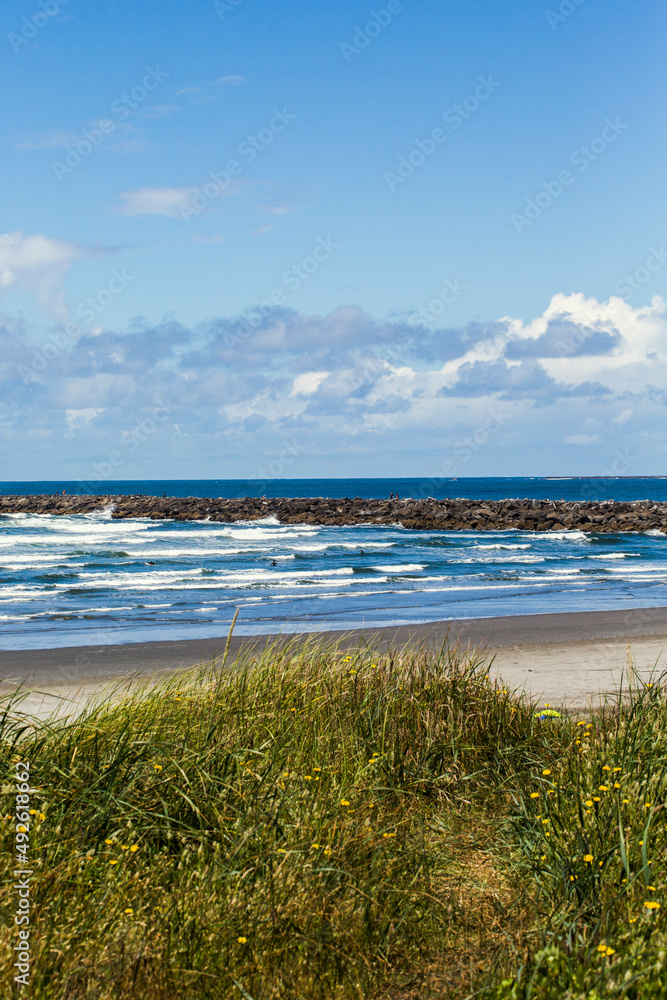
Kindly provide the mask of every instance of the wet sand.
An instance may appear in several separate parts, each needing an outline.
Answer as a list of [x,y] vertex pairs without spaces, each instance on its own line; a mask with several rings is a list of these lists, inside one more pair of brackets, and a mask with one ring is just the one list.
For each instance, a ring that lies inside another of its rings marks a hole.
[[[667,655],[667,608],[568,613],[515,616],[305,634],[290,637],[286,635],[235,636],[231,639],[228,664],[250,649],[258,651],[271,642],[297,641],[337,642],[347,651],[367,645],[379,651],[423,643],[432,648],[457,641],[463,648],[480,648],[491,661],[491,672],[540,701],[583,709],[602,695],[616,691],[630,654],[642,676],[664,666]],[[0,694],[4,697],[20,687],[27,695],[20,708],[42,718],[55,709],[61,714],[74,711],[89,699],[113,688],[116,695],[135,683],[151,683],[178,670],[222,657],[227,635],[219,638],[0,652]]]

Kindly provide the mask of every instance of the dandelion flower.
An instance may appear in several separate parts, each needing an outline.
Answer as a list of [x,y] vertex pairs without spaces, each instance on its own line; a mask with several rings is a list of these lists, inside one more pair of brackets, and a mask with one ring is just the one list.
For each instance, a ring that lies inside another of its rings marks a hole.
[[534,792],[530,794],[530,798],[535,799],[539,797],[539,792]]
[[587,854],[585,855],[584,856],[584,861],[587,863],[592,863],[594,859],[592,854]]
[[129,847],[131,852],[135,852],[138,851],[139,847],[139,846],[135,844]]
[[611,947],[607,947],[605,953],[608,956],[615,954],[615,950]]
[[113,845],[114,841],[111,839],[107,839],[103,842],[107,845]]
[[589,799],[585,801],[585,805],[590,808],[593,806],[593,801]]
[[237,938],[237,942],[241,944],[246,944],[248,939],[244,936],[240,936],[238,937]]
[[593,801],[596,802],[600,802],[601,800],[602,799],[598,796],[593,796]]
[[119,862],[118,861],[117,859],[110,859],[108,864],[115,865]]
[[318,849],[320,848],[320,844],[318,843],[314,843],[310,845],[312,849]]
[[622,768],[618,766],[613,768],[613,772],[619,772],[623,769]]
[[550,775],[552,773],[550,769],[544,769],[542,772],[543,775],[546,776]]
[[599,790],[605,792],[608,790],[608,786],[604,785],[600,785],[599,788]]
[[653,910],[660,908],[660,903],[650,900],[652,901],[645,901],[643,905],[646,909]]
[[341,806],[348,806],[350,805],[350,801],[348,800],[341,800]]
[[387,833],[383,833],[383,838],[387,838],[394,837],[395,835],[395,833],[391,832],[385,832]]
[[125,914],[131,914],[133,913],[133,909],[131,908],[126,908],[124,911]]

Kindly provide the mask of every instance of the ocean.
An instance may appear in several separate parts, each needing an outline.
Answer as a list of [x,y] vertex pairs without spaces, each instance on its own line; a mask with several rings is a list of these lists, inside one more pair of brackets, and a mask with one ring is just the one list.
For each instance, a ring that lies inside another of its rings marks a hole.
[[[237,633],[300,632],[518,614],[667,606],[667,538],[659,532],[599,535],[580,531],[539,533],[524,531],[416,531],[396,525],[339,526],[281,525],[274,519],[234,524],[111,519],[110,509],[90,515],[66,516],[21,514],[0,515],[0,647],[7,650],[213,637],[225,634],[238,607]],[[667,500],[667,478],[553,478],[439,480],[399,479],[275,480],[261,484],[251,481],[159,481],[103,482],[95,493],[219,497],[252,496],[386,497],[390,495],[502,499],[507,497],[579,500]],[[0,483],[0,494],[83,492],[74,482]]]

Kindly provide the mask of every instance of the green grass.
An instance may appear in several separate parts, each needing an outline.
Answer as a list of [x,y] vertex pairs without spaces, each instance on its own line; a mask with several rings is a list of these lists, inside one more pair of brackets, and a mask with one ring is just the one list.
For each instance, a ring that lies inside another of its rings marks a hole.
[[12,886],[14,761],[29,760],[34,781],[32,826],[34,956],[30,994],[33,998],[171,1000],[178,997],[266,1000],[461,998],[664,998],[667,978],[664,897],[667,836],[663,801],[667,770],[667,708],[661,681],[633,684],[591,718],[537,719],[534,707],[490,679],[484,660],[449,648],[376,655],[370,649],[351,654],[314,642],[305,647],[273,647],[255,660],[221,670],[216,663],[115,703],[92,705],[72,723],[54,721],[29,729],[15,701],[4,714],[0,743],[4,814],[0,997],[12,997],[15,895]]

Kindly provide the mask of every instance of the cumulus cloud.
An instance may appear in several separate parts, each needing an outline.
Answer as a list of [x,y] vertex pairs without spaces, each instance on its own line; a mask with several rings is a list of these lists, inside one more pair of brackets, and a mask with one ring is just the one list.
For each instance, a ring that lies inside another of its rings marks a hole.
[[75,260],[99,255],[107,251],[88,247],[48,237],[42,234],[29,235],[16,231],[0,235],[0,293],[15,289],[27,292],[36,297],[46,311],[54,318],[65,323],[68,317],[64,295],[63,282]]
[[[154,325],[135,323],[130,331],[104,330],[87,335],[36,366],[19,330],[0,327],[0,382],[10,422],[30,433],[46,434],[54,443],[85,442],[87,454],[114,448],[130,462],[128,446],[134,431],[157,408],[165,414],[150,448],[166,471],[174,454],[198,460],[213,475],[230,474],[228,465],[216,466],[216,455],[239,463],[234,470],[250,476],[249,456],[274,455],[281,442],[298,440],[301,455],[358,457],[358,471],[371,473],[379,456],[403,455],[426,470],[446,467],[434,455],[474,456],[494,427],[494,461],[506,445],[512,455],[546,454],[555,447],[601,464],[587,471],[602,474],[605,452],[632,432],[633,447],[641,437],[652,457],[667,449],[667,431],[663,431],[667,370],[667,325],[661,299],[639,310],[615,298],[604,304],[578,295],[556,296],[543,315],[528,322],[509,317],[456,330],[434,330],[409,323],[377,321],[355,306],[344,306],[325,316],[305,316],[287,308],[257,309],[243,316],[211,319],[191,328],[174,321]],[[557,349],[564,339],[574,347],[568,355]],[[460,456],[452,467],[465,475]]]

